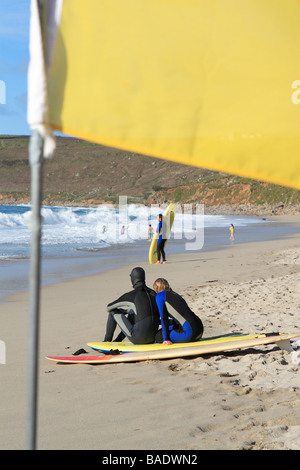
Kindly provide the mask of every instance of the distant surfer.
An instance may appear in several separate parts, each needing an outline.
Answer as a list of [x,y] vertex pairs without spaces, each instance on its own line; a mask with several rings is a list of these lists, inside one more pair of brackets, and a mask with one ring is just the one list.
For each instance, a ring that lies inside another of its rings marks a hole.
[[129,292],[124,294],[115,301],[108,304],[107,309],[109,311],[104,341],[111,343],[117,324],[121,330],[115,341],[121,341],[126,337],[134,344],[144,344],[153,343],[159,326],[159,314],[155,299],[155,292],[145,285],[145,273],[144,269],[140,267],[136,267],[131,272],[130,276],[132,285],[134,289]]
[[233,224],[230,224],[230,240],[233,240],[234,242],[234,236],[235,230]]
[[153,236],[153,229],[151,224],[149,224],[148,231],[148,240],[152,240]]
[[157,334],[155,338],[156,342],[166,344],[189,342],[198,340],[202,337],[204,328],[201,319],[194,313],[191,310],[184,299],[178,294],[172,290],[167,280],[161,278],[157,278],[153,285],[153,288],[156,293],[156,301],[159,311],[162,329]]
[[157,242],[157,254],[158,262],[157,260],[156,264],[164,263],[165,265],[166,261],[164,248],[166,243],[166,231],[165,224],[163,220],[163,215],[159,214],[157,218],[158,220],[158,224],[156,232],[159,234]]

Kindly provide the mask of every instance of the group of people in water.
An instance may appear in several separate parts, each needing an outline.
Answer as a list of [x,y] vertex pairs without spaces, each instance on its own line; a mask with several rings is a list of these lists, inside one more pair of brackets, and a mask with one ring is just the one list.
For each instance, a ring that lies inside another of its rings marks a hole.
[[172,290],[167,280],[162,278],[157,278],[153,285],[153,289],[149,288],[146,284],[144,268],[136,267],[131,271],[130,276],[133,290],[129,291],[116,300],[108,304],[107,308],[108,312],[108,316],[105,336],[104,341],[109,342],[113,341],[113,337],[118,325],[121,331],[114,340],[119,342],[126,338],[134,344],[141,344],[160,343],[167,344],[195,341],[199,340],[202,336],[203,332],[203,325],[201,319],[191,311],[185,300],[178,294]]

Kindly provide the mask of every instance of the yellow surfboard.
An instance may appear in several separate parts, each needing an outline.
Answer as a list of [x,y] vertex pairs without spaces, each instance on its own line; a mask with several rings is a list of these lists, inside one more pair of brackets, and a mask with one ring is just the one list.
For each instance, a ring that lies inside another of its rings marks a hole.
[[172,359],[182,357],[190,357],[241,349],[246,349],[269,344],[275,344],[282,349],[290,351],[294,350],[290,341],[300,336],[297,334],[284,334],[258,335],[251,339],[243,337],[237,340],[207,344],[199,342],[198,346],[182,347],[177,343],[177,348],[171,349],[161,349],[149,351],[139,351],[135,352],[92,356],[85,355],[79,356],[46,356],[47,359],[58,363],[89,364],[102,364],[128,362],[134,362],[152,360]]
[[[171,231],[175,216],[176,210],[176,204],[171,202],[163,214],[163,219],[166,225],[166,239],[168,240],[170,235],[170,231]],[[155,232],[149,250],[149,260],[150,264],[154,264],[158,261],[157,250],[157,241],[159,237],[159,236],[158,232]]]
[[145,352],[162,350],[164,351],[174,349],[208,345],[227,344],[225,343],[236,341],[243,341],[269,337],[274,336],[282,336],[279,334],[277,335],[273,333],[267,334],[257,334],[249,335],[236,333],[238,334],[228,334],[228,335],[202,339],[196,342],[178,343],[174,343],[170,345],[164,345],[161,343],[144,344],[136,345],[130,342],[90,342],[86,345],[95,350],[103,352],[114,351],[119,350],[117,351],[125,353],[140,352]]

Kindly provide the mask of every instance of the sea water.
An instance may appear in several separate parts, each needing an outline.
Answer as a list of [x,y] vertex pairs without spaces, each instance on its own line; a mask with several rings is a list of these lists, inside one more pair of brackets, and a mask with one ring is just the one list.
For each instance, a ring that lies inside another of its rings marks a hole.
[[[41,242],[42,268],[42,285],[101,272],[123,265],[147,261],[150,242],[148,232],[150,223],[155,232],[157,224],[157,215],[165,210],[165,206],[160,207],[156,205],[151,207],[131,204],[121,204],[116,208],[110,205],[101,205],[95,208],[79,207],[57,207],[43,206],[41,210],[42,219]],[[182,208],[178,207],[170,238],[166,248],[166,254],[183,253],[188,250],[195,251],[225,248],[231,246],[229,227],[232,222],[236,230],[234,243],[239,243],[279,238],[286,233],[274,228],[274,223],[257,217],[210,215],[205,215],[205,208],[200,204],[195,213],[191,212],[191,206],[187,205]],[[31,221],[31,207],[27,205],[0,205],[0,297],[22,290],[28,289],[31,235],[30,225]]]
[[[55,257],[78,256],[79,251],[93,251],[120,246],[129,246],[148,239],[149,223],[156,230],[158,213],[163,212],[165,208],[156,206],[150,207],[132,204],[115,208],[109,205],[102,205],[96,208],[70,207],[57,207],[43,206],[41,210],[42,220],[42,234],[41,239],[42,253],[44,257]],[[203,207],[199,205],[198,213],[192,214],[189,205],[177,211],[170,238],[176,240],[184,240],[191,250],[203,249],[205,242],[204,230],[216,229],[225,242],[229,237],[229,227],[232,222],[237,232],[242,233],[241,229],[256,225],[267,224],[264,220],[254,217],[205,215]],[[30,254],[30,231],[31,207],[26,205],[0,205],[0,259],[13,259],[28,258]]]

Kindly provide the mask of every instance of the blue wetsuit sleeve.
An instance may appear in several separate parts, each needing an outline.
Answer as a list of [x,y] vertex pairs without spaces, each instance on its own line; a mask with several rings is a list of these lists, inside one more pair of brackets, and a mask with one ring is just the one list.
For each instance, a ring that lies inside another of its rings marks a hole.
[[169,330],[168,313],[165,304],[166,297],[165,296],[165,291],[161,292],[156,295],[156,301],[160,315],[161,321],[162,331],[163,337],[163,341],[168,341],[169,339]]
[[156,232],[160,233],[159,234],[158,241],[157,239],[157,244],[159,244],[161,242],[162,238],[162,222],[161,220],[158,224]]

